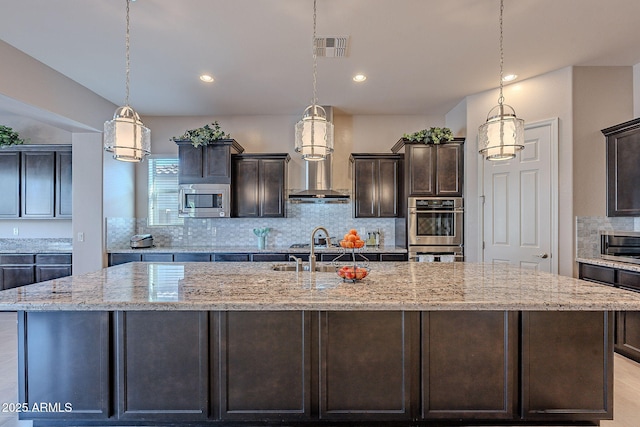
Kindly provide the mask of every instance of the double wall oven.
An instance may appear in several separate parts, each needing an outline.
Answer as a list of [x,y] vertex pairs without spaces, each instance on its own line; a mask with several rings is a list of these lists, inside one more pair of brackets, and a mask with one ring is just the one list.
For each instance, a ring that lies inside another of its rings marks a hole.
[[463,261],[463,198],[459,197],[444,198],[438,197],[410,197],[408,201],[407,230],[409,261],[419,261],[422,255],[429,255],[428,260],[441,261],[448,260]]

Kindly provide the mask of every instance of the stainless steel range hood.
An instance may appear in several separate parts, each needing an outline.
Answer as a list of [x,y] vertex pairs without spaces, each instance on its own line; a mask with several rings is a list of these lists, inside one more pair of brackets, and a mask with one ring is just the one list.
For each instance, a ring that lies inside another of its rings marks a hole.
[[329,155],[325,161],[305,161],[305,178],[306,189],[289,195],[289,201],[296,203],[348,203],[350,196],[331,189],[332,177],[332,155]]

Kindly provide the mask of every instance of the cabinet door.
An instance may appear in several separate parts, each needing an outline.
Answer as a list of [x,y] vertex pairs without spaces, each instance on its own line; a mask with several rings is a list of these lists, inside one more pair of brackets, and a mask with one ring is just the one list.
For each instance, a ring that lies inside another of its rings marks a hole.
[[355,200],[354,207],[354,216],[362,218],[378,217],[378,166],[379,164],[377,159],[354,159],[354,196]]
[[71,265],[36,265],[35,270],[35,282],[40,282],[59,278],[64,277],[71,275]]
[[638,119],[621,125],[611,133],[603,130],[607,138],[606,146],[607,160],[607,216],[640,216],[640,186],[636,184],[640,181],[640,137],[640,121]]
[[467,419],[471,420],[492,419],[511,419],[515,415],[517,399],[517,388],[516,375],[518,355],[517,348],[517,314],[512,312],[443,312],[422,312],[422,417],[428,419]]
[[640,363],[640,312],[636,311],[625,311],[623,312],[618,312],[616,322],[616,351],[621,354],[634,360]]
[[453,143],[438,145],[436,149],[436,195],[445,197],[450,196],[462,196],[463,170],[463,144]]
[[230,145],[224,144],[213,144],[203,147],[203,175],[204,182],[211,183],[230,184],[231,180],[231,162]]
[[406,154],[406,163],[408,190],[408,196],[435,196],[436,192],[434,172],[435,164],[436,149],[434,145],[416,144],[409,144],[405,146]]
[[117,341],[118,415],[120,420],[155,420],[159,421],[204,420],[208,413],[208,393],[209,379],[208,347],[209,343],[208,312],[199,312],[117,312]]
[[178,146],[179,164],[178,179],[180,184],[202,183],[204,171],[203,168],[203,147],[194,148],[190,143],[187,144],[182,144]]
[[613,317],[611,312],[522,312],[522,409],[524,419],[528,421],[586,421],[612,417],[613,402]]
[[0,182],[2,182],[2,197],[0,197],[0,218],[17,218],[20,214],[20,152],[0,152]]
[[611,285],[611,286],[615,285],[616,279],[615,281],[616,270],[612,268],[588,264],[584,264],[580,263],[579,266],[579,278],[585,280],[603,284]]
[[325,312],[320,314],[320,417],[329,420],[373,420],[377,421],[406,420],[411,418],[410,388],[412,373],[410,352],[411,342],[416,342],[412,336],[412,317],[415,313],[382,311],[376,312],[366,312]]
[[260,163],[258,159],[235,159],[233,171],[232,201],[233,211],[232,215],[238,217],[257,217],[260,215],[259,184],[259,165]]
[[113,266],[122,264],[130,262],[137,262],[141,261],[141,254],[137,253],[110,253],[109,256],[109,266]]
[[44,403],[59,404],[60,412],[31,412],[20,414],[20,419],[52,419],[63,420],[80,419],[87,420],[108,418],[110,414],[110,389],[111,377],[109,357],[110,353],[110,314],[105,312],[22,312],[18,314],[19,326],[19,394],[19,401],[30,405]]
[[54,192],[55,188],[54,184],[55,168],[55,152],[40,151],[22,152],[22,174],[21,203],[22,217],[31,218],[52,218],[54,215]]
[[291,421],[308,419],[311,413],[310,402],[310,322],[308,313],[297,311],[286,311],[282,312],[220,312],[221,345],[218,360],[220,364],[220,372],[226,373],[221,377],[220,416],[223,420],[262,420]]
[[34,266],[32,265],[6,265],[0,266],[0,287],[5,290],[34,283],[35,281],[34,270]]
[[260,162],[260,192],[259,196],[260,200],[260,217],[285,217],[286,164],[284,160],[276,159],[262,159]]
[[59,218],[72,218],[72,153],[70,152],[56,152],[56,209],[55,216]]
[[399,216],[399,188],[402,188],[399,184],[400,174],[400,161],[392,159],[378,159],[378,166],[379,170],[378,177],[378,217],[395,217]]

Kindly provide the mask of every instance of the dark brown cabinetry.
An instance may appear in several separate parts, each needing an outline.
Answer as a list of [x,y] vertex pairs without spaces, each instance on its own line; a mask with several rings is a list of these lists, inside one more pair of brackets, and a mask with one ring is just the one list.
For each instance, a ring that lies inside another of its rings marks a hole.
[[198,420],[206,419],[208,415],[209,392],[209,364],[208,360],[209,328],[208,312],[117,312],[117,342],[118,416],[122,420],[155,420],[159,421]]
[[606,138],[607,186],[607,216],[640,216],[640,166],[640,119],[630,121],[601,130]]
[[[615,325],[615,351],[640,363],[640,312],[624,311],[616,312]],[[640,292],[640,273],[636,272],[589,264],[579,263],[579,278],[590,281],[610,286],[614,286],[638,292]]]
[[407,196],[411,197],[418,196],[448,197],[457,196],[462,196],[463,180],[463,145],[464,139],[454,139],[454,141],[444,144],[416,144],[406,143],[405,148],[405,182],[407,186]]
[[0,154],[0,179],[3,183],[3,193],[0,202],[0,218],[32,218],[37,219],[60,218],[71,218],[72,212],[72,177],[71,146],[63,145],[23,145],[6,149]]
[[72,271],[71,254],[35,254],[35,282],[38,282],[50,280],[71,275]]
[[5,151],[7,149],[0,151],[0,180],[3,184],[2,197],[0,197],[0,218],[17,218],[20,214],[20,152]]
[[110,416],[112,383],[110,373],[110,360],[111,348],[110,343],[111,329],[110,324],[111,314],[106,312],[21,312],[18,316],[19,334],[18,345],[21,356],[19,366],[20,384],[18,401],[30,406],[44,404],[59,405],[41,412],[28,412],[29,419],[104,420]]
[[311,386],[310,313],[295,311],[263,312],[218,312],[223,345],[219,346],[219,354],[214,354],[214,359],[219,361],[220,371],[227,373],[220,377],[220,417],[224,420],[295,420],[309,420],[311,415]]
[[404,156],[400,155],[378,154],[354,154],[350,157],[353,167],[354,217],[368,218],[375,217],[396,217],[401,216],[402,183],[403,175],[402,169]]
[[231,156],[232,150],[242,153],[243,149],[234,139],[228,139],[226,140],[219,140],[205,146],[193,147],[190,141],[176,141],[178,148],[179,167],[178,178],[179,184],[195,184],[204,183],[227,184],[231,184]]
[[533,421],[570,420],[595,420],[613,417],[613,361],[610,349],[613,344],[613,312],[522,312],[522,409],[524,419]]
[[283,217],[287,214],[285,208],[287,176],[287,166],[290,156],[286,154],[245,154],[232,156],[232,216],[239,217]]
[[422,313],[422,372],[421,376],[422,392],[422,417],[426,419],[444,419],[459,418],[479,420],[485,419],[512,419],[516,415],[517,391],[516,385],[518,317],[516,312],[430,312]]
[[0,290],[5,289],[9,289],[34,283],[71,275],[72,266],[71,263],[72,254],[2,254],[0,257]]

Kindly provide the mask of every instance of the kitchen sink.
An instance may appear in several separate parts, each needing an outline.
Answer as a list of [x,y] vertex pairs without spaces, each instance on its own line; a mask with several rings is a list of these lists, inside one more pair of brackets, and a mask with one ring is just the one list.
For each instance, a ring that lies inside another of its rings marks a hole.
[[[296,271],[296,265],[277,264],[272,266],[272,270],[277,271]],[[336,268],[332,265],[316,265],[315,272],[335,272]],[[309,271],[309,264],[303,265],[301,271]]]

